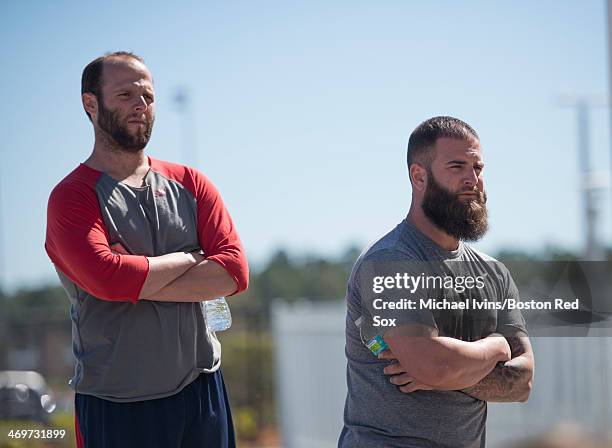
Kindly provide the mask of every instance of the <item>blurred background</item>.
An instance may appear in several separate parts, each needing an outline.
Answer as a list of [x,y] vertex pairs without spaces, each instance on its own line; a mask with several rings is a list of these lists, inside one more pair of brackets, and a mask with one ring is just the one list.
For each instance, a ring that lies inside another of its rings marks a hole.
[[[221,335],[224,367],[241,447],[332,447],[341,429],[345,386],[343,291],[353,262],[363,248],[399,223],[409,210],[410,191],[405,158],[408,135],[422,121],[434,115],[453,115],[470,123],[481,136],[492,229],[476,247],[505,260],[603,260],[611,258],[612,222],[608,6],[605,0],[542,1],[324,2],[236,1],[224,2],[108,2],[94,6],[77,1],[0,1],[0,147],[3,159],[0,169],[0,372],[0,386],[8,395],[0,404],[0,446],[73,446],[72,394],[66,385],[73,367],[68,303],[43,248],[47,199],[52,187],[88,156],[93,146],[93,131],[80,103],[80,76],[85,64],[108,51],[128,50],[143,56],[155,79],[157,119],[148,151],[155,158],[194,165],[219,187],[247,249],[252,271],[250,290],[229,301],[235,323]],[[537,359],[536,384],[529,403],[489,406],[488,446],[550,446],[576,438],[604,440],[612,423],[609,407],[612,347],[607,338],[539,339],[533,341]],[[7,437],[10,429],[61,428],[68,432],[63,441],[44,444]],[[20,419],[8,414],[8,400],[40,403],[35,413]]]

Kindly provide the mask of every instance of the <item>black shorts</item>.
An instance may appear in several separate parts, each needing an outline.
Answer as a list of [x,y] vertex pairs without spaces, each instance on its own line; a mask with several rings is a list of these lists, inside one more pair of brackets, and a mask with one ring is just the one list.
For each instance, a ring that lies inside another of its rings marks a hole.
[[232,419],[228,400],[221,372],[217,371],[211,374],[202,374],[180,392],[172,396],[159,399],[135,402],[119,403],[77,393],[75,397],[75,422],[78,448],[132,448],[137,447],[158,448],[189,448],[196,447],[219,448],[235,448],[235,440]]

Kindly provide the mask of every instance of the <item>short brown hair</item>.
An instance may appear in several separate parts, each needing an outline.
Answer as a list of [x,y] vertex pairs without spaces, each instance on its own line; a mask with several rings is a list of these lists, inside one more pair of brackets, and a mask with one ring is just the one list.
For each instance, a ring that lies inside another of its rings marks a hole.
[[429,119],[421,123],[412,133],[409,139],[407,153],[407,160],[408,168],[415,163],[419,163],[428,168],[432,160],[432,151],[438,138],[444,137],[465,140],[474,140],[479,141],[479,137],[475,130],[469,125],[461,120],[448,116],[438,116]]
[[[144,64],[143,58],[131,52],[125,51],[117,51],[108,53],[91,61],[83,70],[81,81],[81,94],[86,93],[91,93],[95,95],[98,101],[102,102],[102,79],[104,63],[113,58],[129,58],[134,59]],[[91,121],[90,113],[86,112],[87,115]]]

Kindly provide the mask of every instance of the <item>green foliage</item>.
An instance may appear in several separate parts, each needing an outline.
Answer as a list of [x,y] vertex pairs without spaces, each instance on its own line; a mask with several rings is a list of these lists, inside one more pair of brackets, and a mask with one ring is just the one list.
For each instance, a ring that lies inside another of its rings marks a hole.
[[34,289],[24,289],[20,290],[15,293],[0,300],[0,320],[5,320],[14,323],[20,323],[30,321],[33,319],[42,318],[46,320],[56,319],[65,320],[69,309],[69,304],[64,291],[61,287],[53,286],[47,286]]
[[[245,330],[233,329],[227,332],[219,333],[218,336],[222,345],[222,364],[221,369],[225,380],[232,409],[248,409],[254,412],[256,424],[259,428],[272,424],[275,420],[274,373],[272,337],[268,330],[263,328],[259,329],[252,328]],[[240,422],[241,415],[238,414],[236,426],[248,428],[250,423]],[[248,430],[244,437],[249,438]]]
[[279,299],[291,302],[301,298],[307,298],[311,300],[336,300],[344,297],[346,284],[353,264],[360,252],[358,248],[350,247],[337,259],[328,259],[318,256],[290,257],[286,251],[278,250],[270,259],[266,266],[259,272],[252,275],[249,290],[241,297],[255,298],[267,308],[273,300]]
[[300,296],[302,284],[302,274],[297,266],[290,260],[285,252],[281,250],[273,256],[265,269],[258,275],[253,280],[254,285],[261,298],[266,301],[279,297],[282,297],[288,300],[294,300]]
[[[504,263],[511,262],[528,262],[537,261],[541,262],[560,261],[570,261],[577,260],[580,258],[573,252],[553,247],[546,247],[543,251],[536,253],[532,253],[514,249],[503,249],[497,252],[495,257]],[[607,260],[612,260],[612,257],[608,257]]]
[[253,408],[247,407],[237,407],[232,410],[235,430],[239,440],[250,441],[256,440],[259,432],[257,418],[257,413]]

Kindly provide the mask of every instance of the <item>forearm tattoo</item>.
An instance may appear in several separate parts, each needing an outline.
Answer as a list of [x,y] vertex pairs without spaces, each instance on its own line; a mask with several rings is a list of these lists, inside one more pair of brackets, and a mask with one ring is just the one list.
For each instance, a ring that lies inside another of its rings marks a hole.
[[484,401],[507,402],[520,401],[526,399],[529,393],[529,383],[532,373],[524,358],[519,358],[519,356],[525,353],[525,349],[519,337],[509,337],[507,339],[510,346],[512,359],[507,362],[500,362],[488,375],[475,385],[462,390],[469,395]]

